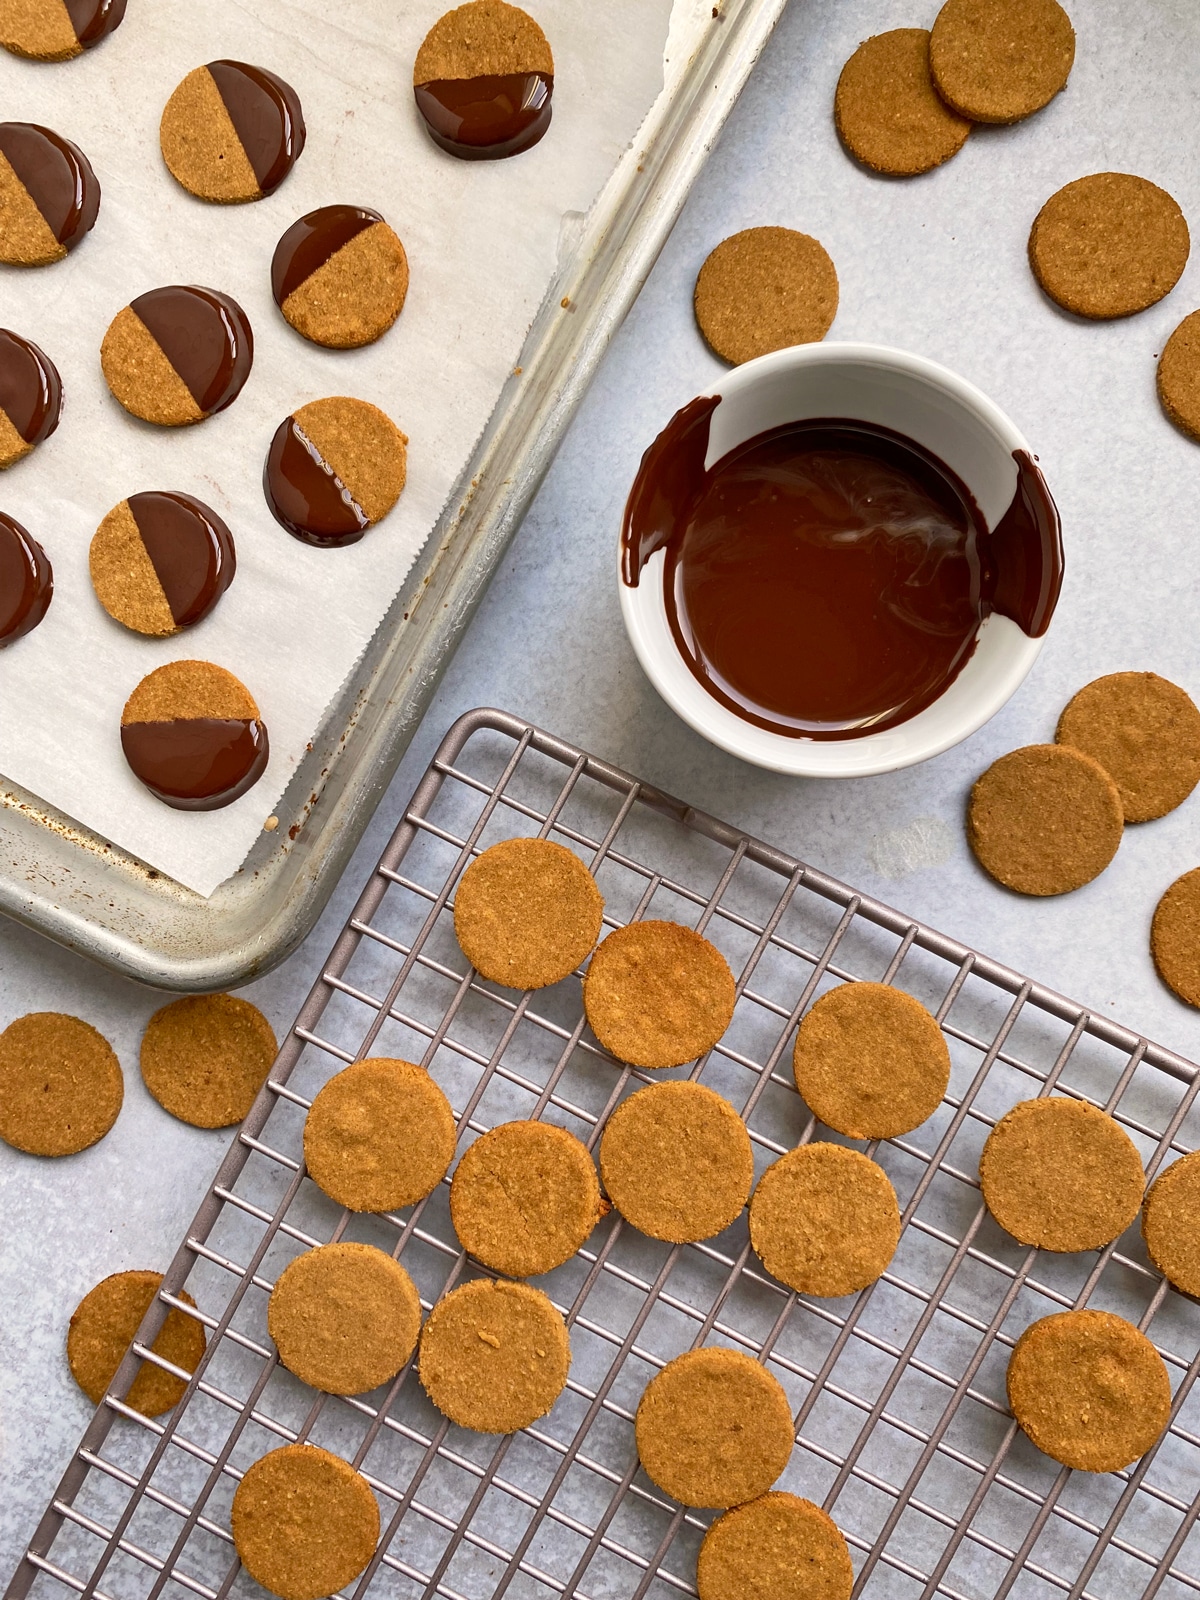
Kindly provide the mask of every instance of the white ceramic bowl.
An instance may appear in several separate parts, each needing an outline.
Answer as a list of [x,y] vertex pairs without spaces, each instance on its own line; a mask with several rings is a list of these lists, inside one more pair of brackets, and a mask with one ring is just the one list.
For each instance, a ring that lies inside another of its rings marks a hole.
[[[977,388],[938,363],[895,349],[860,342],[794,346],[742,364],[713,386],[722,398],[712,415],[706,467],[737,445],[770,428],[811,417],[852,418],[884,426],[910,437],[947,463],[972,493],[989,527],[994,527],[1012,502],[1018,476],[1013,451],[1031,451],[1028,442],[1006,415]],[[959,743],[995,714],[1018,688],[1040,652],[1045,636],[1031,639],[1009,618],[993,613],[981,625],[972,657],[938,699],[907,721],[886,730],[843,740],[792,739],[747,722],[708,694],[679,653],[668,624],[662,581],[664,553],[658,550],[648,561],[635,588],[618,581],[623,620],[638,659],[656,689],[680,717],[715,745],[754,764],[792,775],[842,777],[878,774],[921,762]]]

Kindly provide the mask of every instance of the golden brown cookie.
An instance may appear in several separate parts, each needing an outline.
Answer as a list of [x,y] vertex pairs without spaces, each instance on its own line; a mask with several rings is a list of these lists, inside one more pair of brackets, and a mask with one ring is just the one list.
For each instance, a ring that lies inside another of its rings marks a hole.
[[593,1158],[580,1141],[561,1127],[535,1121],[512,1121],[481,1135],[462,1155],[451,1183],[450,1206],[454,1228],[465,1249],[490,1269],[520,1279],[547,1272],[566,1261],[586,1240],[604,1212]]
[[1170,292],[1184,270],[1191,247],[1187,223],[1176,201],[1165,191],[1142,177],[1107,171],[1075,180],[1050,196],[1033,223],[1028,248],[1031,267],[1044,292],[1064,309],[1092,320],[1125,317],[1150,307]]
[[60,418],[62,391],[60,375],[53,361],[33,342],[10,330],[0,328],[0,470],[5,470],[28,455],[55,432]]
[[276,1037],[266,1017],[252,1003],[229,994],[182,997],[157,1011],[148,1022],[140,1049],[141,1074],[150,1093],[168,1112],[191,1125],[204,1128],[224,1128],[241,1122],[248,1112],[277,1054]]
[[40,62],[59,62],[71,59],[98,44],[120,25],[126,11],[126,0],[63,0],[4,0],[0,7],[0,45],[15,55]]
[[268,1303],[267,1326],[284,1365],[302,1381],[323,1392],[347,1395],[364,1393],[394,1379],[416,1348],[421,1319],[420,1298],[407,1271],[394,1258],[367,1244],[344,1241],[314,1248],[292,1261],[279,1276]]
[[763,226],[741,231],[718,244],[701,266],[694,293],[694,309],[699,329],[714,354],[735,365],[776,349],[822,340],[832,323],[838,306],[838,280],[833,262],[821,244],[812,237],[785,227]]
[[601,931],[604,901],[590,872],[572,851],[545,839],[511,839],[492,845],[467,867],[457,888],[454,910],[455,933],[467,959],[486,979],[518,989],[537,989],[556,983],[574,971],[594,948]]
[[1154,1444],[1168,1421],[1172,1393],[1166,1367],[1151,1342],[1134,1326],[1118,1316],[1103,1311],[1077,1310],[1047,1316],[1024,1330],[1013,1351],[1007,1373],[1008,1402],[1017,1421],[1038,1449],[1068,1467],[1094,1472],[1112,1472],[1130,1465]]
[[278,522],[297,539],[321,547],[335,547],[355,543],[393,508],[406,482],[406,437],[384,412],[367,402],[349,397],[335,397],[309,402],[279,425],[269,448],[263,481],[268,506]]
[[1120,792],[1110,775],[1089,755],[1065,745],[1031,745],[1002,755],[974,784],[968,806],[967,839],[981,867],[1000,884],[1026,895],[1045,896],[1067,893],[1093,880],[1110,864],[1121,841],[1124,820]]
[[896,1194],[883,1168],[862,1153],[820,1141],[793,1150],[768,1167],[759,1180],[750,1203],[749,1222],[751,1243],[769,1273],[792,1289],[823,1298],[853,1294],[875,1281],[888,1266],[899,1242],[901,1220]]
[[1179,806],[1200,781],[1200,711],[1183,689],[1151,672],[1120,672],[1101,677],[1077,692],[1060,716],[1055,741],[1081,750],[1100,764],[1118,786],[1126,823],[1157,819]]
[[1200,1151],[1193,1151],[1173,1163],[1155,1180],[1146,1196],[1141,1223],[1143,1236],[1150,1258],[1172,1285],[1183,1293],[1200,1297]]
[[95,224],[101,198],[100,185],[85,155],[74,143],[40,124],[0,121],[0,263],[21,266],[45,266],[60,260],[77,247]]
[[948,106],[937,94],[930,71],[928,30],[901,27],[865,40],[848,60],[839,77],[834,108],[837,131],[849,153],[873,171],[892,176],[914,176],[938,166],[956,154],[970,134],[971,123]]
[[374,1553],[380,1530],[379,1508],[367,1481],[342,1458],[309,1444],[295,1444],[274,1450],[251,1464],[235,1491],[231,1509],[231,1528],[238,1555],[251,1578],[283,1600],[320,1600],[335,1593],[364,1571]]
[[98,1142],[114,1125],[123,1102],[123,1077],[117,1057],[103,1035],[84,1021],[61,1013],[43,1012],[18,1017],[0,1035],[0,1138],[14,1148],[33,1155],[58,1156],[74,1154]]
[[1171,884],[1158,903],[1153,917],[1151,935],[1151,954],[1160,978],[1186,1003],[1200,1008],[1200,867],[1183,875]]
[[706,1347],[686,1353],[669,1362],[648,1384],[637,1407],[635,1428],[637,1447],[642,1466],[655,1484],[685,1505],[722,1509],[749,1501],[769,1490],[788,1464],[793,1442],[793,1419],[785,1390],[761,1365],[742,1353],[723,1348]]
[[484,1433],[512,1433],[528,1426],[551,1410],[566,1383],[571,1357],[569,1335],[562,1317],[545,1294],[527,1284],[476,1279],[455,1289],[435,1305],[422,1330],[418,1361],[419,1378],[435,1406],[454,1423]]
[[1001,1226],[1021,1243],[1060,1253],[1098,1249],[1119,1236],[1136,1218],[1146,1183],[1141,1159],[1131,1139],[1108,1114],[1085,1102],[1055,1096],[1024,1101],[1008,1112],[991,1131],[980,1158],[979,1173],[985,1202]]
[[101,368],[111,393],[128,412],[144,421],[167,427],[187,426],[202,421],[232,404],[246,383],[253,363],[253,332],[244,310],[227,294],[193,285],[171,285],[144,293],[119,312],[108,327],[101,345]]
[[1200,441],[1200,310],[1184,318],[1166,342],[1157,368],[1157,391],[1160,402],[1170,421],[1190,437]]
[[657,1069],[683,1065],[710,1050],[730,1027],[736,999],[736,984],[725,959],[713,944],[691,929],[673,922],[651,920],[631,924],[610,934],[593,953],[582,989],[586,1017],[600,1043],[620,1060],[642,1068]]
[[310,341],[331,348],[357,348],[375,341],[394,324],[403,306],[409,284],[409,268],[403,244],[378,211],[369,208],[339,204],[323,207],[302,217],[285,232],[276,247],[272,263],[272,290],[276,302],[290,326]]
[[1042,109],[1065,87],[1074,61],[1075,35],[1069,17],[1056,0],[946,0],[934,23],[930,39],[930,65],[935,88],[951,108],[974,122],[1009,124]]
[[430,30],[417,53],[413,74],[415,104],[433,141],[446,152],[465,160],[500,159],[521,153],[539,142],[551,124],[554,66],[550,44],[534,17],[504,0],[471,0],[445,13]]
[[885,984],[860,982],[843,984],[822,996],[802,1019],[793,1052],[793,1068],[798,1091],[821,1122],[849,1137],[859,1139],[893,1138],[913,1130],[933,1114],[947,1091],[950,1069],[949,1049],[934,1017],[914,998]]
[[213,810],[231,804],[259,781],[269,760],[268,732],[255,701],[244,685],[225,669],[208,662],[191,660],[167,663],[145,676],[133,691],[122,712],[120,734],[123,753],[134,776],[158,798],[176,810]]
[[220,516],[195,497],[177,491],[145,491],[121,501],[101,521],[89,547],[89,574],[98,600],[112,618],[133,631],[149,636],[170,637],[210,615],[231,582],[237,565],[233,536]]
[[274,192],[288,174],[304,148],[306,129],[299,98],[291,86],[269,70],[233,60],[217,60],[192,70],[174,90],[163,111],[160,126],[160,147],[169,172],[183,187],[198,198],[219,203],[252,202]]
[[[67,1359],[75,1381],[93,1404],[100,1404],[145,1315],[162,1285],[161,1273],[134,1270],[108,1276],[87,1293],[71,1316],[67,1338]],[[167,1361],[191,1374],[205,1352],[205,1333],[202,1323],[172,1306],[150,1348]],[[144,1360],[125,1397],[127,1405],[149,1417],[157,1416],[173,1408],[184,1394],[187,1382]],[[178,1297],[194,1308],[196,1302],[185,1292]]]
[[775,1491],[726,1512],[711,1525],[698,1552],[696,1581],[699,1600],[849,1600],[855,1578],[847,1544],[833,1520],[817,1505],[788,1493]]
[[609,1117],[599,1146],[600,1173],[609,1198],[629,1223],[650,1237],[681,1243],[711,1238],[730,1225],[745,1206],[753,1179],[753,1155],[749,1136],[741,1118],[721,1095],[698,1083],[671,1081],[645,1087],[627,1098]]
[[353,1211],[390,1212],[424,1199],[442,1181],[454,1156],[457,1134],[454,1115],[446,1096],[423,1068],[399,1059],[371,1058],[357,1062],[331,1078],[315,1096],[304,1129],[304,1156],[309,1175],[333,1200]]

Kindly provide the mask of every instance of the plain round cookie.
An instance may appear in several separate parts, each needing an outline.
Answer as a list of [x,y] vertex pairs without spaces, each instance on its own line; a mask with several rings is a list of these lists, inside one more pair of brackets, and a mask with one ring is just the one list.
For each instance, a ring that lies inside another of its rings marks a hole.
[[862,1153],[820,1141],[797,1148],[770,1165],[759,1180],[750,1203],[749,1227],[752,1246],[771,1275],[794,1290],[819,1297],[837,1297],[853,1294],[877,1280],[892,1259],[900,1238],[901,1218],[895,1191],[883,1168]]
[[705,340],[715,355],[735,365],[777,349],[822,340],[836,316],[839,294],[836,269],[826,250],[816,239],[792,229],[772,225],[746,229],[725,239],[711,251],[699,271],[694,292],[694,316]]
[[215,810],[233,803],[259,781],[269,760],[269,735],[252,694],[230,671],[207,661],[172,661],[150,672],[134,689],[123,708],[120,725],[121,748],[132,774],[159,799],[176,810]]
[[918,28],[899,28],[864,40],[843,67],[835,93],[834,114],[838,134],[849,153],[868,168],[887,176],[916,176],[938,166],[958,153],[970,133],[971,123],[949,107],[937,94],[930,71],[928,30]]
[[736,999],[736,984],[727,963],[713,944],[690,928],[670,921],[649,920],[630,924],[611,933],[593,953],[583,985],[583,1003],[588,1022],[601,1044],[620,1060],[647,1070],[680,1066],[703,1055],[720,1040],[732,1020]]
[[587,1238],[604,1212],[595,1167],[588,1149],[565,1129],[537,1121],[514,1121],[497,1126],[475,1140],[461,1156],[450,1187],[450,1211],[454,1228],[465,1249],[489,1269],[517,1279],[549,1272],[571,1257]]
[[13,1021],[0,1035],[0,1139],[16,1149],[38,1156],[64,1156],[83,1151],[105,1136],[115,1123],[123,1102],[123,1078],[119,1062],[109,1043],[88,1023],[63,1013],[30,1013]]
[[1098,762],[1118,786],[1125,822],[1143,822],[1163,816],[1181,804],[1200,781],[1200,711],[1183,689],[1152,672],[1120,672],[1101,677],[1078,691],[1060,715],[1055,742],[1077,748]]
[[934,23],[930,38],[930,68],[937,91],[951,108],[974,122],[1010,124],[1039,111],[1065,87],[1074,61],[1076,37],[1068,15],[1055,0],[946,0]]
[[799,1093],[819,1120],[842,1134],[857,1139],[893,1138],[912,1131],[931,1116],[945,1096],[950,1074],[949,1050],[936,1020],[916,999],[888,985],[861,982],[842,984],[823,995],[802,1019],[793,1051],[793,1072]]
[[[107,1276],[84,1296],[71,1316],[67,1338],[67,1359],[73,1378],[90,1401],[98,1405],[104,1397],[146,1313],[162,1285],[161,1273],[133,1270]],[[172,1306],[150,1348],[177,1367],[193,1373],[205,1352],[206,1340],[203,1324]],[[173,1408],[184,1395],[187,1382],[143,1359],[124,1402],[147,1417],[155,1417]],[[185,1292],[178,1297],[194,1308],[196,1302]]]
[[1200,441],[1200,311],[1195,311],[1183,319],[1168,338],[1159,361],[1156,378],[1157,393],[1164,412],[1172,423],[1191,438]]
[[1143,177],[1105,171],[1081,178],[1063,187],[1047,200],[1034,222],[1027,245],[1031,267],[1041,287],[1061,308],[1083,317],[1102,320],[1124,317],[1146,309],[1170,293],[1184,270],[1190,250],[1189,230],[1181,209],[1168,193]]
[[374,1553],[381,1529],[378,1505],[366,1480],[343,1459],[310,1444],[292,1444],[272,1451],[251,1464],[232,1496],[231,1525],[236,1551],[251,1578],[284,1600],[319,1600],[336,1593],[364,1570]]
[[454,909],[454,932],[466,957],[485,979],[518,989],[538,989],[554,984],[572,973],[593,949],[601,932],[604,901],[591,873],[571,850],[545,839],[511,839],[492,845],[468,865],[457,887]]
[[1193,1006],[1200,1007],[1200,867],[1183,875],[1170,885],[1159,901],[1153,916],[1150,941],[1152,957],[1158,974],[1180,999]]
[[999,1225],[1023,1244],[1062,1253],[1097,1249],[1117,1238],[1136,1218],[1145,1188],[1145,1176],[1137,1147],[1110,1115],[1085,1102],[1054,1096],[1024,1101],[1012,1108],[991,1130],[980,1157],[979,1172],[984,1199]]
[[344,1241],[314,1248],[294,1259],[279,1276],[268,1301],[267,1324],[284,1366],[304,1382],[322,1392],[347,1395],[364,1393],[392,1380],[415,1350],[422,1320],[419,1295],[407,1271],[389,1255],[367,1244]]
[[849,1600],[855,1578],[847,1544],[833,1520],[819,1507],[790,1493],[775,1491],[727,1511],[712,1524],[704,1538],[698,1555],[696,1579],[699,1600]]
[[545,1294],[527,1284],[476,1279],[455,1289],[435,1305],[420,1336],[418,1375],[433,1404],[454,1423],[483,1433],[506,1434],[523,1429],[550,1411],[566,1384],[571,1358],[569,1335],[564,1320]]
[[140,1069],[147,1089],[163,1108],[182,1121],[201,1128],[224,1128],[241,1122],[247,1114],[278,1052],[273,1028],[260,1010],[248,1001],[228,994],[185,996],[156,1011],[147,1024],[140,1050]]
[[973,785],[968,805],[967,839],[979,863],[992,878],[1008,888],[1033,897],[1068,893],[1093,880],[1110,864],[1121,841],[1125,821],[1119,790],[1110,775],[1089,755],[1065,745],[1032,745],[1002,755]]
[[749,1501],[768,1491],[789,1463],[793,1441],[793,1419],[785,1390],[762,1366],[741,1352],[710,1347],[688,1352],[669,1362],[648,1384],[637,1407],[635,1426],[637,1449],[643,1468],[657,1486],[687,1506],[723,1509]]
[[1017,1341],[1006,1372],[1009,1406],[1022,1429],[1039,1449],[1065,1466],[1092,1472],[1113,1472],[1128,1466],[1153,1446],[1168,1422],[1172,1391],[1164,1362],[1146,1336],[1123,1318],[1103,1311],[1077,1310],[1047,1316],[1026,1329]]
[[397,1058],[365,1058],[335,1075],[317,1092],[304,1125],[304,1155],[308,1174],[331,1199],[355,1212],[387,1212],[417,1203],[433,1191],[445,1176],[455,1151],[457,1132],[453,1111],[444,1093],[422,1067]]
[[1146,1196],[1141,1221],[1142,1233],[1150,1259],[1175,1288],[1189,1295],[1200,1297],[1200,1151],[1193,1151],[1174,1162],[1155,1180]]

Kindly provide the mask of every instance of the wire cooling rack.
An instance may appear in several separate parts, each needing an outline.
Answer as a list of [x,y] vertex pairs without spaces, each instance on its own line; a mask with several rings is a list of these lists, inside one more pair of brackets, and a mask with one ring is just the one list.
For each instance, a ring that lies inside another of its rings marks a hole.
[[[780,1485],[825,1505],[848,1538],[861,1594],[978,1600],[1058,1594],[1107,1600],[1200,1591],[1200,1398],[1200,1312],[1149,1267],[1136,1229],[1105,1251],[1055,1257],[1016,1245],[986,1214],[976,1177],[979,1149],[996,1119],[1017,1100],[1054,1091],[1105,1106],[1131,1134],[1151,1173],[1200,1141],[1194,1065],[506,713],[471,712],[450,730],[290,1033],[268,1082],[232,1146],[107,1397],[98,1409],[7,1592],[11,1600],[53,1588],[115,1600],[257,1592],[237,1562],[228,1527],[232,1491],[251,1461],[286,1441],[309,1440],[341,1454],[365,1474],[380,1502],[383,1538],[351,1595],[659,1600],[694,1593],[695,1554],[710,1517],[675,1506],[639,1470],[631,1423],[644,1383],[675,1354],[707,1342],[751,1352],[782,1382],[795,1409],[797,1446]],[[863,977],[900,985],[935,1011],[952,1051],[951,1087],[939,1112],[911,1136],[868,1147],[896,1185],[906,1225],[889,1272],[858,1296],[836,1301],[799,1297],[768,1278],[750,1251],[744,1218],[712,1242],[675,1248],[640,1236],[611,1213],[575,1258],[540,1281],[570,1322],[573,1356],[569,1385],[548,1418],[499,1440],[453,1427],[430,1406],[410,1366],[383,1392],[346,1399],[313,1394],[281,1367],[266,1333],[266,1296],[288,1259],[320,1242],[361,1238],[402,1258],[428,1306],[478,1268],[463,1256],[450,1225],[446,1185],[406,1214],[364,1217],[341,1212],[303,1174],[303,1117],[319,1086],[348,1062],[371,1053],[422,1061],[449,1095],[466,1139],[512,1117],[543,1117],[575,1131],[594,1151],[608,1112],[646,1076],[617,1064],[585,1032],[577,977],[535,995],[495,989],[467,970],[452,933],[452,892],[467,861],[497,838],[534,834],[558,838],[589,861],[605,896],[608,928],[648,915],[690,922],[722,948],[739,979],[735,1020],[723,1041],[689,1071],[742,1110],[758,1169],[818,1132],[791,1081],[790,1048],[799,1016],[830,985]],[[1014,1339],[1037,1316],[1086,1303],[1128,1316],[1153,1338],[1171,1373],[1174,1401],[1169,1431],[1131,1471],[1097,1476],[1060,1469],[1020,1434],[1005,1405],[1004,1374]],[[169,1366],[146,1348],[172,1305],[205,1324],[208,1352],[173,1414],[152,1422],[123,1403],[139,1357]]]

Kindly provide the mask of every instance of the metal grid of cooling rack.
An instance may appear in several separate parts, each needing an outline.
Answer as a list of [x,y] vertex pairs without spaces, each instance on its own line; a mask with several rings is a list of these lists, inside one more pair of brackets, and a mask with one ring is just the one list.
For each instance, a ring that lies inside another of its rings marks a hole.
[[[644,1382],[672,1356],[707,1341],[746,1350],[768,1365],[794,1403],[797,1447],[780,1485],[826,1505],[850,1542],[860,1594],[984,1600],[1051,1594],[1102,1600],[1200,1591],[1200,1314],[1147,1264],[1136,1230],[1103,1251],[1060,1258],[1017,1246],[986,1215],[975,1174],[982,1139],[1011,1103],[1054,1091],[1106,1106],[1137,1142],[1149,1172],[1200,1142],[1200,1072],[1185,1060],[503,712],[473,711],[451,728],[297,1021],[9,1587],[9,1600],[53,1588],[114,1600],[256,1592],[236,1561],[228,1528],[231,1493],[250,1461],[281,1443],[304,1438],[341,1453],[365,1474],[380,1500],[383,1538],[351,1595],[637,1599],[694,1593],[695,1554],[710,1517],[675,1506],[638,1469],[631,1420]],[[770,1280],[751,1254],[743,1220],[705,1244],[674,1248],[639,1236],[613,1212],[574,1259],[540,1281],[571,1324],[570,1384],[549,1416],[523,1433],[497,1440],[452,1427],[429,1406],[410,1367],[382,1392],[346,1399],[315,1395],[280,1367],[265,1331],[266,1296],[285,1262],[312,1245],[350,1236],[402,1257],[426,1305],[477,1267],[462,1256],[449,1221],[446,1185],[407,1213],[368,1218],[340,1212],[303,1174],[301,1135],[306,1106],[330,1074],[367,1053],[423,1061],[449,1095],[466,1138],[513,1116],[544,1116],[574,1130],[594,1149],[608,1112],[643,1076],[611,1060],[584,1031],[577,977],[531,996],[495,989],[466,969],[452,933],[452,890],[470,857],[502,836],[555,836],[589,861],[605,896],[608,928],[648,914],[690,921],[721,947],[739,978],[735,1019],[723,1042],[685,1073],[718,1088],[742,1111],[761,1167],[818,1131],[793,1088],[788,1053],[799,1016],[829,985],[862,977],[901,985],[936,1012],[952,1052],[952,1084],[939,1113],[909,1137],[868,1147],[898,1188],[905,1224],[895,1260],[876,1285],[843,1302],[801,1298]],[[1020,1435],[1003,1402],[1006,1357],[1022,1327],[1047,1312],[1086,1303],[1121,1312],[1149,1333],[1165,1358],[1175,1391],[1171,1425],[1157,1446],[1128,1472],[1097,1476],[1060,1470]],[[176,1411],[158,1422],[141,1417],[121,1400],[142,1357],[172,1305],[204,1322],[208,1351]]]

